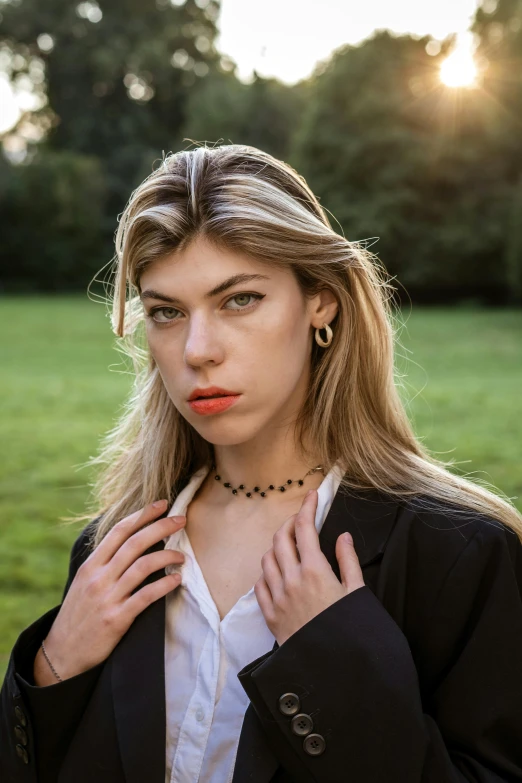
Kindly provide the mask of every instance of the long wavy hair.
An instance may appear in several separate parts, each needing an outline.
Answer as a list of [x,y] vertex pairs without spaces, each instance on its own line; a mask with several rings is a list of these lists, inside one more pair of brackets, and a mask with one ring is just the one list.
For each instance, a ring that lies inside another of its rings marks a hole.
[[222,248],[245,253],[269,265],[293,271],[304,295],[312,296],[325,287],[335,292],[339,310],[330,325],[335,335],[329,348],[323,350],[314,340],[311,356],[311,388],[295,425],[298,440],[302,445],[305,432],[327,473],[336,461],[345,472],[339,490],[376,489],[404,502],[414,500],[427,511],[445,504],[447,513],[461,520],[470,510],[514,529],[522,542],[522,516],[510,499],[489,483],[452,472],[453,461],[442,461],[431,454],[415,435],[398,392],[400,382],[395,364],[395,350],[401,323],[389,276],[365,242],[351,242],[333,230],[326,212],[305,181],[291,166],[252,146],[233,144],[208,147],[204,144],[163,157],[160,165],[132,192],[116,230],[113,285],[107,301],[118,348],[132,360],[133,386],[115,426],[103,436],[97,455],[83,464],[98,467],[87,514],[63,518],[70,521],[91,520],[90,545],[93,549],[119,520],[160,497],[172,502],[194,470],[213,464],[213,446],[201,437],[173,405],[145,341],[143,309],[140,298],[140,276],[149,265],[202,236]]

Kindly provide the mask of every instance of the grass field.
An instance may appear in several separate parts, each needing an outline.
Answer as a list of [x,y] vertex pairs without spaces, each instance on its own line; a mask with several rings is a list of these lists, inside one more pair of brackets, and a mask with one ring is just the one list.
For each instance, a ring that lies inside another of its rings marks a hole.
[[[4,676],[10,651],[20,631],[60,601],[66,578],[70,548],[81,527],[62,524],[58,518],[82,512],[92,474],[77,467],[97,451],[99,437],[113,425],[132,381],[124,372],[120,354],[113,350],[114,340],[104,306],[80,297],[17,297],[0,299],[1,356],[0,439],[0,683]],[[522,511],[522,311],[414,308],[401,332],[398,365],[402,378],[402,394],[419,438],[442,459],[455,458],[461,470],[497,485]]]

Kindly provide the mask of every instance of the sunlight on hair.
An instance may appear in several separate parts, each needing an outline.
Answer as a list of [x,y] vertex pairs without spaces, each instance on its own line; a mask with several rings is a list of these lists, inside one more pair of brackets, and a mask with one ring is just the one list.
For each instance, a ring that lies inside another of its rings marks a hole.
[[440,69],[440,78],[443,84],[449,87],[464,87],[471,88],[477,86],[478,69],[473,56],[472,47],[470,38],[460,37],[456,47],[453,51],[443,62]]

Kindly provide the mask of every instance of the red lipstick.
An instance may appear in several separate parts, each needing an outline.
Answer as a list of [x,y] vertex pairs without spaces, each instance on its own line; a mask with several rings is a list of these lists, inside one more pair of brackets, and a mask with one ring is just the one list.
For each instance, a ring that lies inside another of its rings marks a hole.
[[231,396],[237,395],[238,393],[233,391],[227,390],[220,387],[214,386],[204,388],[195,388],[188,398],[189,402],[199,397]]
[[223,412],[240,399],[241,394],[226,390],[220,387],[213,386],[205,389],[195,388],[187,401],[191,409],[201,415],[208,415]]

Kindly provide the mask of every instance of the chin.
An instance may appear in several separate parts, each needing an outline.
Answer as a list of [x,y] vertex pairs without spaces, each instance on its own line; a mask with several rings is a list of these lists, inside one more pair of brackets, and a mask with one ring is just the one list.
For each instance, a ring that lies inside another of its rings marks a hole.
[[197,427],[191,422],[191,424],[201,437],[213,445],[220,446],[236,446],[250,441],[256,438],[259,433],[263,431],[265,424],[241,423],[231,417],[226,422],[224,417],[217,415],[212,417],[207,417],[198,423]]

